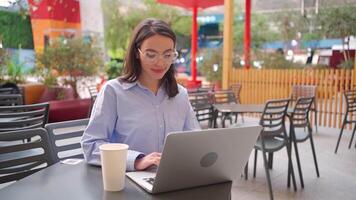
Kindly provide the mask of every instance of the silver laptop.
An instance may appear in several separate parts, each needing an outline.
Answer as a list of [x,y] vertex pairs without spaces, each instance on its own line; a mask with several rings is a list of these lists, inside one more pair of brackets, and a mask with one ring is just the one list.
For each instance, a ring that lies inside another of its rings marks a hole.
[[255,125],[255,126],[231,128],[202,130],[197,131],[175,132],[167,135],[159,167],[154,171],[139,171],[126,173],[127,176],[149,193],[158,193],[212,184],[225,182],[234,180],[242,171],[247,162],[252,149],[262,128]]

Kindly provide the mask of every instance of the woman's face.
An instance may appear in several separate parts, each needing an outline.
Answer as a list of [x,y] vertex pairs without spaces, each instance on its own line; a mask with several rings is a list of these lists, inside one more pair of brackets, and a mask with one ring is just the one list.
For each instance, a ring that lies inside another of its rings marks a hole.
[[158,81],[162,79],[165,74],[169,69],[169,68],[176,56],[176,52],[174,48],[174,43],[172,39],[168,37],[160,35],[155,35],[144,40],[142,44],[138,50],[139,52],[139,58],[141,62],[142,69],[141,73],[140,78],[143,78],[148,81]]

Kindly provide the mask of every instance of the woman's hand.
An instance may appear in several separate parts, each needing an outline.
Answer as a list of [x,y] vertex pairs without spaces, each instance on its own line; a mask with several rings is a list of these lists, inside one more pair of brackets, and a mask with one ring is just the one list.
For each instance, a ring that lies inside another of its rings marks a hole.
[[141,158],[136,160],[134,166],[136,170],[144,170],[153,165],[154,165],[158,166],[160,162],[161,157],[161,153],[155,152],[152,153],[147,155]]

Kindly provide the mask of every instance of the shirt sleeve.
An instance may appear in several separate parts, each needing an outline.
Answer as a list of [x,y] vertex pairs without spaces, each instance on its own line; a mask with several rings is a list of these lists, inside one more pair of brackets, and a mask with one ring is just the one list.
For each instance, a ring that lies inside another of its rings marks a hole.
[[[101,165],[100,154],[99,146],[106,143],[110,143],[110,139],[114,131],[118,115],[116,110],[117,104],[117,99],[114,88],[110,85],[106,84],[102,89],[97,98],[95,102],[89,123],[83,135],[81,140],[81,144],[86,162],[93,165]],[[128,150],[126,166],[126,171],[134,171],[134,163],[137,157],[144,153],[132,150]]]

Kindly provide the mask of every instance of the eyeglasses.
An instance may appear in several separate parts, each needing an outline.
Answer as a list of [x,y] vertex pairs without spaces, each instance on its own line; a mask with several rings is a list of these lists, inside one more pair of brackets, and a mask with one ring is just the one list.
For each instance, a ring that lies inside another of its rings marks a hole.
[[173,63],[177,58],[178,57],[178,53],[177,51],[173,51],[162,54],[160,54],[157,52],[149,50],[147,50],[143,52],[138,48],[138,50],[143,57],[146,61],[154,63],[158,61],[159,58],[166,63],[169,64]]

